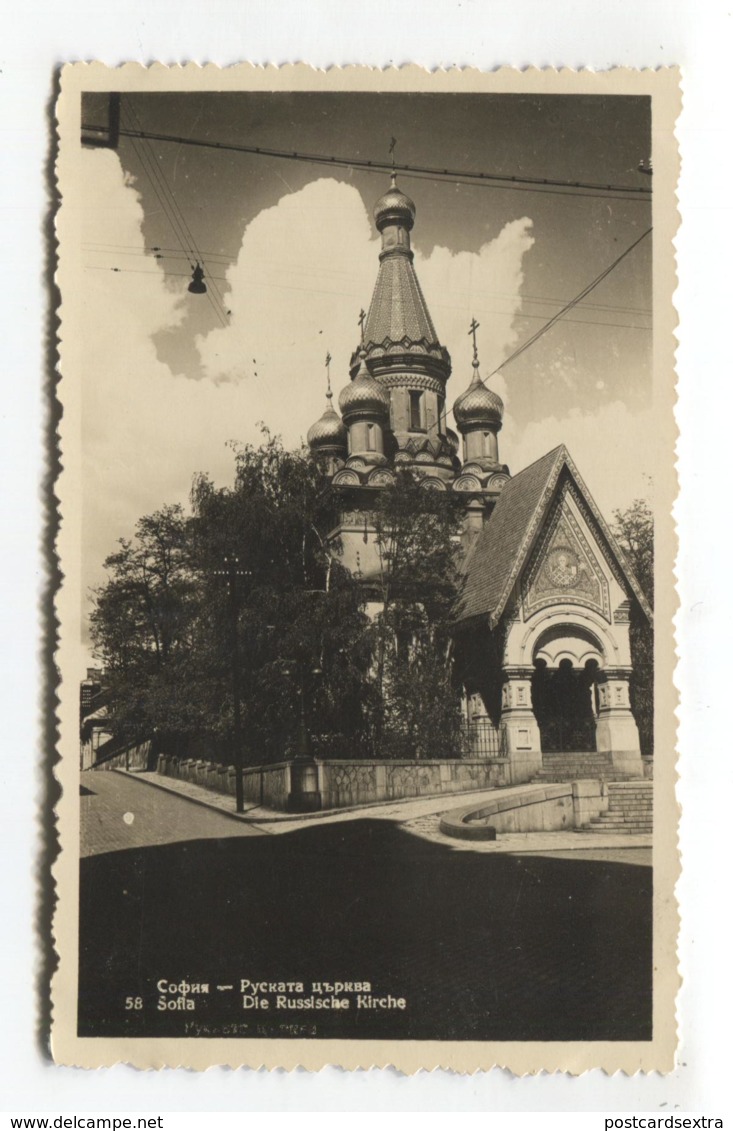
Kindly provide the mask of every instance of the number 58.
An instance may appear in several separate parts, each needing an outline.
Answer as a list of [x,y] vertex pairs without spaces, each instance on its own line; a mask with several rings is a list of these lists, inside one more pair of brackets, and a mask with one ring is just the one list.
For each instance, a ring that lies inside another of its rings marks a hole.
[[125,1000],[125,1010],[141,1010],[143,1007],[143,1002],[142,997],[138,996],[136,997],[128,996]]

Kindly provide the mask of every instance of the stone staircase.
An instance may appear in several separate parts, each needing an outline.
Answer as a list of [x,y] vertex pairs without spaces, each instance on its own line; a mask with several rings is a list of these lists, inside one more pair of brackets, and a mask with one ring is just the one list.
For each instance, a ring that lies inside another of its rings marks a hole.
[[607,789],[609,802],[607,811],[591,819],[589,825],[578,831],[592,833],[601,832],[623,834],[651,834],[653,827],[653,782],[644,780],[608,782]]
[[559,783],[590,779],[616,782],[633,780],[630,776],[613,769],[610,753],[579,752],[573,753],[542,754],[543,769],[531,779],[533,783]]

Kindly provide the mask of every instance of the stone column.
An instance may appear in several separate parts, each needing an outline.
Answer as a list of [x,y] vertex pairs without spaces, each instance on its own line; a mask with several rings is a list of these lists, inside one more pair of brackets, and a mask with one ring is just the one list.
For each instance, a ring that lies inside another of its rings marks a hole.
[[628,683],[631,671],[623,668],[610,668],[600,673],[598,682],[599,708],[596,724],[596,751],[610,753],[614,769],[635,778],[643,778],[643,772],[638,729],[630,708]]
[[539,728],[532,709],[531,690],[532,669],[525,667],[505,668],[502,695],[501,727],[503,751],[510,760],[510,777],[512,784],[528,781],[542,769],[542,757]]
[[287,805],[288,811],[299,813],[318,811],[322,808],[322,799],[319,787],[319,771],[317,763],[313,760],[305,760],[299,761],[297,757],[289,764],[290,776],[290,786]]

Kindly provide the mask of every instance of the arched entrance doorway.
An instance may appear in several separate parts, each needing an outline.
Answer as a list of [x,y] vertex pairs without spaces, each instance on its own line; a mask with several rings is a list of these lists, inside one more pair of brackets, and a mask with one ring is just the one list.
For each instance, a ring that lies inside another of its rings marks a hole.
[[563,625],[550,629],[538,639],[533,655],[534,671],[531,682],[532,707],[540,731],[541,749],[545,753],[596,752],[596,721],[598,710],[597,681],[604,659],[600,643],[589,631],[575,626]]

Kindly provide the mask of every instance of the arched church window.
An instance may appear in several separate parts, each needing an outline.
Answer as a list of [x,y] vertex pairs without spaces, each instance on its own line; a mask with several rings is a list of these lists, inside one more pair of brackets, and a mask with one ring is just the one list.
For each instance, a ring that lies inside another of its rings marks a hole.
[[367,423],[367,451],[376,451],[376,442],[373,423]]
[[424,416],[424,401],[423,392],[414,390],[410,392],[410,429],[419,431],[425,429]]

